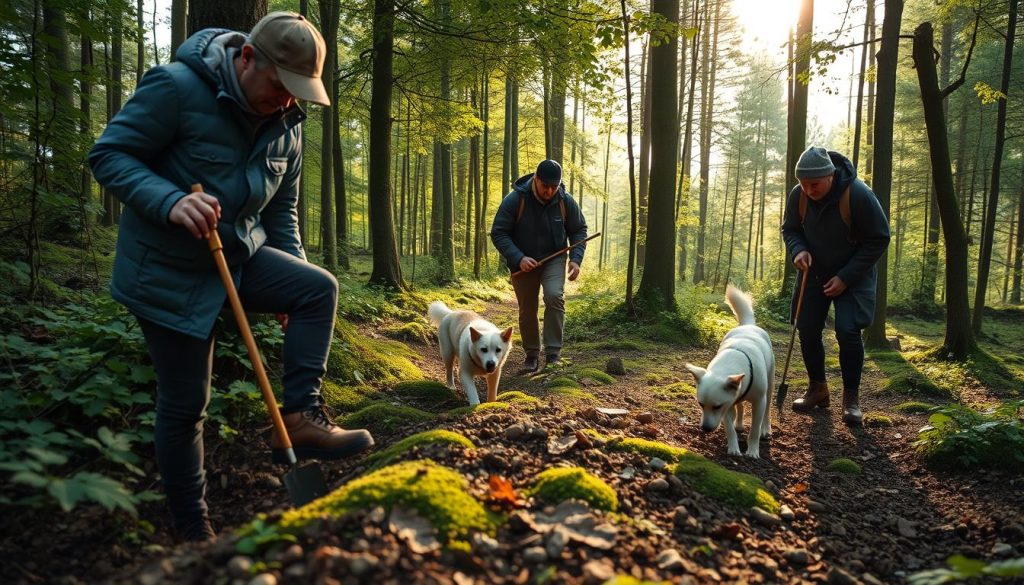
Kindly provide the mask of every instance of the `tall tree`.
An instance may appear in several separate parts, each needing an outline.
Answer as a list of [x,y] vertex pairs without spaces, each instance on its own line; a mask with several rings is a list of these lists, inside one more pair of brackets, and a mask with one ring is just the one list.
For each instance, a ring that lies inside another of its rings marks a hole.
[[[792,96],[789,114],[789,126],[787,134],[786,177],[785,193],[797,183],[795,172],[796,163],[806,147],[808,92],[812,43],[814,4],[813,0],[802,0],[796,35],[796,49]],[[784,290],[791,274],[796,272],[791,262],[785,260],[783,285]]]
[[[667,41],[652,45],[650,50],[651,74],[650,96],[651,116],[658,119],[659,123],[651,127],[651,166],[649,199],[650,211],[645,239],[650,249],[659,251],[658,261],[645,265],[637,294],[647,311],[658,311],[675,308],[675,191],[678,133],[677,73],[678,34],[669,34]],[[671,26],[679,22],[679,0],[651,0],[651,14],[663,17]]]
[[390,288],[400,289],[405,287],[396,245],[391,201],[392,195],[389,182],[391,154],[391,146],[394,26],[395,14],[394,0],[374,0],[372,56],[373,60],[370,111],[369,176],[369,200],[373,246],[373,269],[368,282]]
[[189,0],[172,0],[171,15],[171,35],[170,58],[173,62],[175,59],[178,48],[186,39],[188,26],[187,21]]
[[[930,22],[924,22],[915,29],[912,52],[920,88],[928,139],[934,186],[937,194],[946,249],[946,275],[945,279],[946,311],[946,323],[945,338],[939,354],[963,361],[975,347],[975,340],[970,324],[970,314],[967,289],[967,240],[956,199],[949,152],[947,131],[942,103],[946,96],[963,83],[963,75],[954,85],[940,90],[933,54],[934,50],[934,32]],[[970,50],[965,63],[970,61]]]
[[188,35],[206,28],[223,28],[232,30],[248,32],[268,13],[268,0],[219,0],[215,2],[204,0],[188,0]]
[[[439,168],[440,178],[441,198],[439,245],[437,254],[438,266],[438,282],[443,284],[452,282],[455,276],[454,261],[454,243],[455,239],[452,158],[452,145],[442,141],[439,145],[440,164]],[[443,103],[448,104],[451,99],[451,61],[446,55],[442,59],[440,67],[440,97]],[[451,20],[449,0],[438,0],[436,7],[440,22],[446,26],[450,25]]]
[[333,1],[321,0],[319,4],[321,32],[325,38],[326,49],[324,69],[322,73],[322,82],[331,101],[331,106],[320,106],[322,127],[321,144],[320,220],[321,250],[325,266],[332,271],[337,270],[338,266],[333,185],[334,187],[334,137],[338,130],[335,124],[333,111],[338,106],[334,80],[337,57],[337,36],[339,24],[339,6]]
[[710,33],[712,25],[715,31],[711,34],[705,34],[702,49],[702,72],[701,85],[702,89],[700,131],[700,173],[698,227],[693,278],[693,283],[702,283],[705,279],[705,246],[708,218],[708,202],[710,171],[710,154],[712,142],[714,109],[714,94],[717,70],[717,50],[721,17],[721,3],[717,2],[713,20],[709,9],[707,12],[704,27]]
[[[988,280],[990,268],[1001,179],[1002,162],[1004,149],[1008,98],[1002,97],[998,102],[995,143],[984,230],[979,255],[978,275],[976,287],[972,326],[975,334],[981,333]],[[1005,39],[1000,90],[1003,96],[1008,96],[1012,67],[1013,49],[1016,31],[1018,0],[1008,0],[1008,25]]]
[[630,20],[626,5],[626,0],[620,0],[623,35],[624,59],[624,76],[626,92],[627,144],[629,190],[630,194],[630,226],[628,260],[626,282],[625,305],[628,313],[635,314],[633,295],[633,282],[635,263],[635,254],[637,234],[637,207],[633,142],[632,86],[630,79],[630,51],[629,28]]
[[[885,0],[885,10],[880,44],[877,56],[876,97],[873,135],[873,164],[872,187],[887,217],[890,213],[893,166],[893,133],[896,93],[896,79],[899,45],[899,37],[904,0]],[[887,345],[885,332],[888,291],[888,251],[885,251],[878,263],[875,312],[873,321],[865,335],[865,343],[872,347],[883,347]]]

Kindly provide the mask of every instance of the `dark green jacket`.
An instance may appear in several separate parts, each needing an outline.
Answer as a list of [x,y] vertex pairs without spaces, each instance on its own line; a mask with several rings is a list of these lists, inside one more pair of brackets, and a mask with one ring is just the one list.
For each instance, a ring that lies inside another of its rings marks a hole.
[[[578,204],[565,190],[564,185],[560,185],[555,196],[546,204],[542,204],[532,192],[532,175],[525,175],[513,183],[513,189],[501,202],[492,225],[491,234],[492,242],[505,259],[508,266],[513,272],[519,270],[519,263],[526,256],[539,260],[572,243],[587,239],[587,224]],[[581,265],[587,244],[583,244],[570,251],[569,260]],[[517,217],[521,200],[523,204],[522,217]],[[564,219],[561,211],[563,201],[566,213]]]
[[246,38],[244,34],[211,28],[194,34],[178,49],[176,62],[148,70],[132,97],[108,125],[88,156],[95,178],[124,204],[110,289],[112,296],[140,317],[200,339],[208,336],[226,297],[205,240],[196,240],[184,227],[167,222],[170,209],[197,183],[221,201],[222,213],[218,228],[237,286],[244,262],[265,244],[305,259],[298,232],[297,200],[301,162],[301,126],[306,114],[296,106],[253,124],[204,58],[217,37],[219,45],[240,46]]

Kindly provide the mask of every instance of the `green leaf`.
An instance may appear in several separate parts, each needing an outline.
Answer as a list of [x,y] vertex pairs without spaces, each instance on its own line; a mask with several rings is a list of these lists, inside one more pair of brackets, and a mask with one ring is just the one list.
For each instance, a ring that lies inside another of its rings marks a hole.
[[1001,577],[1011,577],[1024,576],[1024,557],[995,562],[987,566],[984,573]]
[[26,453],[31,455],[40,462],[45,465],[62,465],[66,463],[68,459],[64,454],[57,452],[37,447],[29,447],[25,449]]
[[947,564],[960,574],[966,577],[980,576],[986,565],[984,561],[970,559],[961,555],[953,555],[947,559]]
[[33,487],[40,488],[46,487],[46,485],[51,481],[46,477],[32,471],[24,471],[19,471],[12,476],[12,481],[29,485]]

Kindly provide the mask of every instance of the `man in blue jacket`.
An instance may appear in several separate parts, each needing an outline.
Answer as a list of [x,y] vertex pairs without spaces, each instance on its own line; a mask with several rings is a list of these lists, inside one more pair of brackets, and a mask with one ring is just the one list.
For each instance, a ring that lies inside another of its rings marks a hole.
[[[301,123],[306,116],[296,99],[330,105],[320,78],[326,46],[319,32],[299,14],[279,12],[264,17],[249,34],[211,28],[194,34],[178,49],[176,62],[150,70],[119,114],[112,119],[88,159],[97,180],[124,203],[110,290],[139,320],[158,379],[155,437],[156,456],[176,530],[185,540],[204,540],[214,536],[205,501],[206,480],[203,465],[203,423],[210,396],[215,320],[227,298],[204,237],[218,230],[242,302],[248,311],[275,313],[285,331],[282,415],[298,458],[336,459],[360,452],[374,444],[367,430],[345,431],[332,422],[323,409],[320,389],[332,337],[338,285],[332,274],[306,261],[298,230],[297,201],[302,162]],[[271,442],[274,461],[285,462],[285,454],[276,434]],[[190,192],[193,184],[202,184],[203,192]]]
[[579,276],[586,245],[582,244],[542,265],[538,261],[567,246],[587,239],[587,225],[582,212],[561,181],[562,168],[555,160],[543,160],[534,174],[523,176],[514,182],[512,191],[503,198],[492,225],[491,239],[512,272],[524,271],[512,280],[519,307],[519,328],[526,357],[520,374],[538,371],[541,342],[537,317],[539,307],[538,294],[543,288],[544,312],[543,342],[547,364],[559,362],[564,330],[564,286],[568,262],[568,279],[573,282]]
[[[839,346],[839,356],[843,385],[843,420],[848,424],[861,424],[862,414],[859,405],[859,386],[865,357],[861,333],[873,320],[876,292],[876,264],[888,246],[890,235],[888,221],[875,195],[865,183],[858,179],[853,164],[843,155],[817,147],[811,147],[801,155],[796,167],[796,176],[800,182],[788,195],[782,233],[789,253],[799,271],[809,271],[802,307],[797,323],[809,385],[804,396],[794,401],[793,410],[804,412],[830,407],[830,397],[825,374],[825,358],[822,334],[830,304],[835,306],[835,333]],[[796,290],[792,301],[795,308],[797,294]]]

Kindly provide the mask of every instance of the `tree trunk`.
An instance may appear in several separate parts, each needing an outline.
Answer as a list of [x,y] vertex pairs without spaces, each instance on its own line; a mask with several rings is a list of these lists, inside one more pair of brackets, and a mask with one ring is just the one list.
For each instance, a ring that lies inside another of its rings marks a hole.
[[215,2],[204,0],[188,0],[188,31],[189,35],[206,28],[221,28],[248,33],[260,19],[268,14],[268,0],[219,0]]
[[[92,39],[89,33],[92,25],[91,1],[84,1],[79,9],[82,22],[89,25],[82,28],[80,47],[80,65],[81,73],[79,77],[80,103],[80,111],[79,132],[83,145],[92,142],[91,116],[93,61],[93,48]],[[87,164],[83,165],[81,170],[80,187],[80,200],[85,203],[91,202],[92,196],[92,176]],[[83,220],[83,225],[89,223]]]
[[[675,192],[678,134],[677,62],[678,36],[670,35],[670,41],[650,48],[651,78],[650,93],[651,117],[657,116],[659,123],[651,128],[651,164],[649,202],[650,208],[646,237],[648,246],[659,253],[658,261],[645,266],[637,295],[644,302],[645,310],[651,312],[675,309]],[[679,0],[652,0],[650,13],[662,16],[671,24],[679,23]]]
[[[998,103],[994,151],[984,232],[979,253],[979,261],[972,326],[975,334],[981,333],[988,280],[990,269],[1001,178],[1002,161],[1005,142],[1005,131],[1008,99],[1000,99]],[[1004,50],[1000,90],[1004,95],[1008,95],[1012,68],[1013,47],[1016,31],[1018,0],[1009,0],[1009,18]]]
[[370,107],[369,180],[368,184],[373,248],[373,267],[369,283],[400,290],[404,287],[394,233],[394,223],[391,210],[391,194],[389,181],[391,158],[391,113],[393,77],[394,0],[375,0],[373,24],[373,58]]
[[[349,245],[349,223],[348,219],[351,211],[347,202],[345,160],[342,148],[341,132],[340,107],[336,106],[332,108],[332,129],[333,145],[332,150],[333,156],[332,167],[334,171],[335,211],[335,228],[338,262],[338,267],[346,271],[350,268]],[[337,83],[335,81],[332,85],[333,91],[331,97],[332,104],[337,104],[339,95]],[[335,52],[335,62],[337,57]]]
[[[119,13],[112,18],[112,28],[110,46],[110,58],[109,62],[110,74],[107,90],[108,94],[108,122],[120,111],[122,103],[123,82],[122,78],[123,70],[123,25]],[[109,226],[118,224],[120,213],[120,201],[108,190],[104,188],[104,196],[106,203],[106,211],[103,224]]]
[[623,31],[624,63],[624,78],[626,91],[627,141],[628,173],[630,196],[630,232],[626,283],[625,304],[627,312],[631,315],[636,314],[633,299],[633,282],[635,263],[635,253],[637,234],[637,201],[633,143],[632,87],[630,78],[629,23],[630,19],[626,7],[626,0],[620,0]]
[[1022,175],[1019,189],[1017,209],[1017,223],[1018,227],[1015,242],[1015,253],[1013,259],[1013,270],[1012,287],[1010,297],[1010,302],[1014,304],[1021,304],[1021,289],[1022,267],[1024,267],[1024,167],[1022,167]]
[[[678,240],[679,244],[678,267],[678,279],[685,282],[687,261],[687,221],[679,221],[681,215],[688,209],[692,183],[691,168],[692,150],[693,118],[696,90],[698,58],[698,36],[703,37],[703,26],[700,20],[699,0],[695,0],[692,15],[692,25],[698,30],[693,39],[693,45],[690,54],[689,92],[688,96],[683,138],[681,142],[681,167],[677,198],[676,220],[678,225]],[[708,3],[704,2],[704,11],[707,12]],[[687,37],[684,32],[683,42]]]
[[[714,103],[714,91],[717,69],[717,47],[720,27],[721,3],[716,3],[713,21],[709,9],[705,21],[705,30],[710,31],[714,25],[713,35],[705,35],[702,47],[702,91],[701,114],[699,210],[699,223],[695,255],[696,255],[693,279],[694,284],[702,283],[705,279],[705,244],[708,216],[708,186],[710,175],[710,154],[712,138]],[[713,41],[709,42],[713,36]]]
[[[885,13],[879,50],[877,55],[876,98],[873,133],[873,166],[872,187],[886,216],[890,217],[890,207],[892,182],[893,128],[894,122],[899,41],[898,37],[903,11],[903,0],[885,0]],[[878,261],[876,300],[874,318],[865,335],[865,343],[871,347],[887,347],[886,322],[888,284],[888,251]]]
[[[651,156],[651,121],[652,87],[653,80],[652,69],[653,60],[651,56],[653,48],[650,38],[644,47],[646,60],[642,59],[640,84],[641,92],[641,128],[639,161],[638,208],[638,233],[637,266],[643,268],[645,263],[646,247],[646,233],[648,226],[649,191]],[[652,4],[651,13],[654,14],[654,9]]]
[[[810,73],[810,66],[814,4],[813,0],[802,0],[796,35],[796,48],[792,96],[790,104],[788,133],[787,140],[786,179],[783,198],[784,206],[789,190],[796,185],[795,168],[800,156],[806,147],[807,110],[808,104],[808,88],[807,77]],[[779,294],[785,294],[791,275],[795,274],[795,269],[790,261],[784,261],[783,291]]]
[[172,0],[170,61],[175,61],[178,48],[187,39],[187,21],[189,0]]
[[856,104],[852,160],[854,168],[859,168],[859,160],[861,140],[864,88],[868,58],[871,48],[869,43],[874,14],[874,0],[868,0],[866,4],[866,16],[863,34],[864,44],[861,48],[861,55]]
[[335,57],[337,53],[337,37],[339,14],[338,5],[331,2],[320,2],[320,19],[325,39],[329,39],[326,43],[325,65],[322,74],[322,82],[331,99],[332,106],[320,106],[322,127],[320,189],[320,222],[321,250],[325,267],[332,272],[338,269],[333,185],[334,135],[338,130],[334,123],[333,109],[338,106],[334,90]]
[[931,22],[924,22],[915,29],[912,53],[919,82],[929,143],[929,148],[935,189],[937,194],[946,246],[946,332],[941,354],[957,360],[964,360],[975,347],[975,340],[970,325],[967,285],[967,241],[955,196],[948,145],[948,139],[942,107],[943,96],[938,84],[937,72],[933,58],[934,37]]

